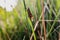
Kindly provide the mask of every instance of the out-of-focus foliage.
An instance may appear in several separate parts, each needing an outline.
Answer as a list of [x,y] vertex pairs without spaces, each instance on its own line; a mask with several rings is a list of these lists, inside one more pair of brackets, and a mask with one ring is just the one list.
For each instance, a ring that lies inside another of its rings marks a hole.
[[56,0],[57,5],[56,5],[59,10],[60,8],[60,1],[58,0]]
[[[44,31],[43,32],[44,28],[43,30],[42,19],[42,0],[18,0],[18,4],[17,5],[13,10],[14,11],[9,12],[4,9],[1,7],[0,8],[0,40],[30,40],[30,38],[33,32],[33,35],[32,40],[40,40],[39,36],[40,36],[38,33],[38,30],[40,32],[41,36],[41,40],[42,39],[44,39],[44,33],[43,35]],[[60,30],[60,21],[59,23],[60,19],[60,1],[58,0],[44,0],[44,17],[46,29],[46,39],[49,40],[56,40],[60,39],[56,36],[60,35],[58,34]],[[30,11],[32,16],[33,16],[33,21],[31,20],[28,14],[29,14],[27,9],[29,8]],[[38,25],[36,23],[36,21],[39,21]],[[37,25],[37,27],[34,31],[35,26]],[[25,3],[24,4],[24,2],[25,2]],[[35,24],[36,24],[36,25],[35,25]]]

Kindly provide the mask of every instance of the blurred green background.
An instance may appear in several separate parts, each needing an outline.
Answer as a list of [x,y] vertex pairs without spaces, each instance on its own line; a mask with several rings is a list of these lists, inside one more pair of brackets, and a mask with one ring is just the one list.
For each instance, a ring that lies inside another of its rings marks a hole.
[[[18,4],[17,5],[13,10],[14,11],[8,12],[4,9],[1,7],[0,8],[0,40],[30,40],[30,39],[32,40],[56,40],[60,40],[60,0],[43,0],[43,1],[45,2],[42,4],[42,1],[42,0],[23,0],[18,0]],[[46,33],[44,36],[44,27],[42,23],[43,19],[41,18],[44,17],[45,22],[44,20]],[[44,12],[44,16],[42,16],[42,12],[43,10]],[[43,5],[45,5],[44,6],[44,10],[42,9],[42,5]],[[33,34],[32,39],[31,38],[32,33]],[[38,20],[38,24],[37,22]],[[35,28],[36,26],[36,30]],[[47,39],[44,39],[45,38]]]

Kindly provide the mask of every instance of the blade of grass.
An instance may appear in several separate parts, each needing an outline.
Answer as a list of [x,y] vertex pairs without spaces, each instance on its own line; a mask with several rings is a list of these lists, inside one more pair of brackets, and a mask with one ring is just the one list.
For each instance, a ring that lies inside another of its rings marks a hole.
[[34,40],[36,40],[36,36],[34,31],[32,23],[28,17],[28,21],[30,25],[34,36]]
[[57,14],[54,22],[51,27],[50,31],[47,33],[46,37],[48,37],[53,29],[57,19],[58,19],[58,17],[60,14],[60,13],[56,12],[59,14]]

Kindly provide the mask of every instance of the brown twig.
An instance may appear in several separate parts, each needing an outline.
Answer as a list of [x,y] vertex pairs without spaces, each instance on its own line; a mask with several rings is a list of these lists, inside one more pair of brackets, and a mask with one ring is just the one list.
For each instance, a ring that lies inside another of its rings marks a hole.
[[53,21],[60,22],[60,20],[38,20],[40,21],[51,22],[55,22]]
[[[46,30],[45,25],[45,21],[42,21],[42,23],[44,30],[44,40],[46,40]],[[44,20],[44,0],[40,0],[42,1],[42,20]]]
[[60,40],[60,32],[58,33],[59,35],[59,40]]
[[42,37],[40,31],[38,29],[38,33],[40,40],[42,40]]

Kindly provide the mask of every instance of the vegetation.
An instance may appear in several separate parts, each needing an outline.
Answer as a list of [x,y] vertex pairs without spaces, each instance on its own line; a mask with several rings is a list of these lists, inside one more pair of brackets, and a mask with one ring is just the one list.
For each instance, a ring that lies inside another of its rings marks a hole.
[[0,40],[60,40],[60,0],[18,0],[18,4],[17,4],[16,8],[12,9],[14,10],[10,12],[8,12],[4,9],[1,7],[0,8]]

